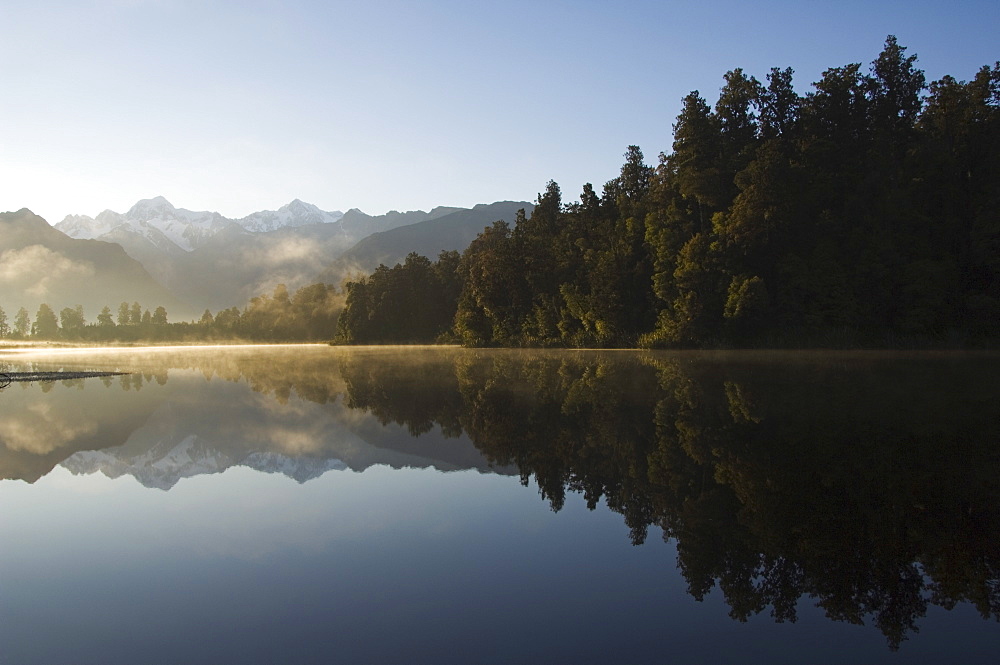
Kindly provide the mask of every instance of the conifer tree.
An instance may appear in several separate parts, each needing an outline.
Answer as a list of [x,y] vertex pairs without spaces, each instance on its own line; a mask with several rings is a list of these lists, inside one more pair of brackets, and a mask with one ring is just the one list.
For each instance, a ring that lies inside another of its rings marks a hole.
[[24,307],[20,307],[15,315],[12,332],[15,337],[24,338],[28,336],[31,328],[30,316],[28,310]]
[[103,328],[107,328],[114,327],[115,323],[112,317],[110,307],[105,305],[97,317],[97,324]]
[[49,305],[42,303],[39,307],[32,330],[32,335],[44,339],[54,339],[58,334],[59,330],[59,326],[57,318],[54,312]]

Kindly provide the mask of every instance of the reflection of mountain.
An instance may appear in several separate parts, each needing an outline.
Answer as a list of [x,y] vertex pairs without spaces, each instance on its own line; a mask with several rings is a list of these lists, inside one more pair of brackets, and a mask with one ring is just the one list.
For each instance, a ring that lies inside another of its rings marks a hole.
[[[132,475],[146,486],[167,489],[183,478],[222,471],[232,466],[246,466],[263,471],[281,473],[302,482],[332,469],[362,470],[374,465],[496,472],[465,436],[448,437],[438,428],[429,428],[418,440],[398,424],[379,424],[374,416],[361,414],[344,405],[337,358],[327,353],[328,347],[295,347],[284,352],[247,349],[169,352],[142,359],[131,351],[88,357],[91,367],[131,367],[158,364],[155,375],[138,373],[100,380],[26,384],[7,389],[0,401],[0,465],[6,477],[35,480],[60,462],[73,473],[101,472],[110,477]],[[200,370],[174,370],[169,381],[166,368],[193,365]]]
[[[380,427],[364,419],[348,418],[338,403],[327,404],[325,408],[307,404],[281,411],[265,408],[260,397],[250,393],[242,404],[229,395],[225,403],[210,398],[208,391],[196,401],[168,402],[162,406],[120,446],[77,452],[63,461],[61,465],[76,474],[102,473],[112,478],[130,474],[145,486],[167,490],[183,478],[221,472],[233,466],[243,466],[269,473],[280,473],[301,482],[315,478],[330,470],[362,470],[374,465],[421,468],[433,467],[442,471],[465,469],[491,470],[489,466],[466,438],[444,443],[433,431],[417,442],[398,426]],[[222,406],[230,421],[211,417]]]
[[131,393],[127,410],[119,408],[119,401],[113,395],[130,376],[117,379],[74,379],[55,382],[11,384],[0,395],[0,479],[17,479],[33,482],[49,473],[53,467],[77,451],[95,449],[124,442],[131,432],[142,425],[155,406],[148,391]]
[[192,434],[179,442],[165,441],[142,454],[129,458],[116,455],[114,449],[77,452],[62,462],[62,466],[77,474],[91,474],[99,471],[112,478],[116,478],[126,474],[134,476],[142,485],[169,490],[180,478],[209,473],[217,473],[232,465],[234,461],[207,447]]
[[8,389],[0,399],[0,460],[6,477],[29,477],[62,458],[73,472],[130,473],[152,487],[169,487],[183,477],[241,465],[282,473],[302,482],[331,468],[364,469],[374,464],[518,472],[525,485],[533,480],[556,511],[576,493],[592,508],[602,502],[621,515],[635,544],[645,541],[651,527],[677,543],[677,562],[692,596],[701,599],[718,587],[738,620],[768,611],[778,620],[794,620],[799,601],[809,597],[834,620],[872,623],[896,648],[931,608],[969,603],[985,617],[1000,619],[1000,365],[1000,356],[845,354],[528,352],[445,349],[336,348],[313,346],[289,348],[131,352],[86,359],[89,368],[143,367],[154,373],[104,381],[61,382],[40,395],[38,387]]
[[295,457],[273,452],[251,452],[241,459],[234,459],[208,446],[195,435],[190,435],[178,443],[165,441],[134,457],[122,457],[116,449],[77,452],[62,462],[62,466],[75,474],[89,474],[100,472],[111,478],[132,474],[143,486],[167,490],[174,486],[180,479],[204,474],[219,473],[232,466],[245,466],[267,473],[281,473],[301,483],[318,477],[330,470],[347,468],[340,460],[309,457]]
[[249,454],[240,464],[266,473],[280,473],[302,483],[320,476],[330,470],[343,470],[347,468],[341,460],[331,459],[295,457],[271,452],[259,452]]

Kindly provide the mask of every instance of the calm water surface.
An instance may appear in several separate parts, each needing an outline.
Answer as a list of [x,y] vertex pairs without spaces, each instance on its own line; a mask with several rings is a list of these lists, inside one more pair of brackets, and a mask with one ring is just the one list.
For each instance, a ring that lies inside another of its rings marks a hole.
[[996,662],[1000,647],[1000,356],[994,354],[542,352],[304,347],[234,347],[2,354],[6,371],[121,370],[124,376],[12,383],[0,395],[0,663],[311,663]]

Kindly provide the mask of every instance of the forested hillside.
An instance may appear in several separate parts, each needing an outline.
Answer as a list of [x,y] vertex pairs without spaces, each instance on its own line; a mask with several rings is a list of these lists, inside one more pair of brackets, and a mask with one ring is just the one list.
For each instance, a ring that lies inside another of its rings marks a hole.
[[976,344],[996,341],[1000,308],[1000,63],[984,67],[968,82],[947,76],[928,85],[913,56],[891,36],[867,71],[859,64],[830,68],[804,95],[793,88],[793,70],[773,68],[764,83],[738,69],[728,72],[713,108],[697,90],[686,96],[673,128],[673,148],[650,167],[637,146],[629,146],[620,174],[598,193],[587,183],[578,202],[564,203],[560,186],[550,181],[531,214],[487,227],[460,257],[449,253],[435,263],[414,255],[394,268],[382,267],[371,276],[349,284],[346,309],[339,323],[338,341],[346,344],[453,339],[468,345],[539,346],[646,346]]

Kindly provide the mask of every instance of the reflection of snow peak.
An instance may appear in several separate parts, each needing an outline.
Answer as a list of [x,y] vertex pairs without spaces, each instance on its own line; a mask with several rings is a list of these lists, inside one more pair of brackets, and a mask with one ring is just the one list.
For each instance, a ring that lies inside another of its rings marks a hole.
[[318,477],[330,470],[345,470],[349,467],[339,459],[327,459],[311,457],[297,458],[273,452],[257,452],[252,453],[242,460],[241,465],[268,473],[280,473],[296,480],[301,483]]
[[196,436],[190,435],[169,451],[161,459],[146,463],[150,466],[164,472],[169,472],[176,469],[183,469],[186,476],[216,471],[225,464],[225,457],[218,454],[205,454],[201,451],[195,449]]
[[182,478],[222,472],[230,466],[241,465],[268,473],[281,473],[301,483],[317,477],[332,469],[342,470],[348,468],[341,460],[310,457],[296,458],[276,453],[264,452],[250,453],[241,460],[236,460],[206,445],[195,435],[190,435],[165,450],[170,441],[164,441],[142,454],[128,457],[120,447],[105,450],[77,452],[62,462],[62,466],[75,474],[89,474],[100,472],[113,479],[127,474],[134,476],[143,486],[167,490],[171,488]]
[[173,445],[170,440],[163,440],[143,453],[129,457],[120,447],[105,450],[76,452],[61,464],[75,474],[87,474],[99,471],[112,478],[127,474],[135,477],[144,486],[168,490],[182,478],[208,473],[216,473],[232,465],[233,461],[225,455],[206,447],[195,435],[189,435]]

